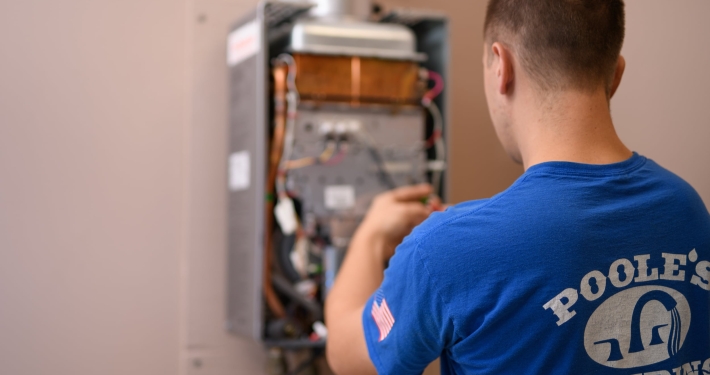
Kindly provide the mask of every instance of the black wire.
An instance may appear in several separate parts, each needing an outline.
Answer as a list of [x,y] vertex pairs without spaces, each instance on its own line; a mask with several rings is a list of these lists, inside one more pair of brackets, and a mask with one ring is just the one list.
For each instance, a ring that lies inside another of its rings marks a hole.
[[300,364],[293,370],[287,373],[287,375],[297,375],[301,372],[303,371],[309,366],[314,363],[317,358],[321,355],[321,350],[314,350],[311,352],[311,356]]
[[377,150],[373,147],[368,145],[368,150],[371,156],[375,162],[377,166],[378,170],[378,176],[381,182],[386,185],[390,189],[394,189],[397,187],[392,177],[386,170],[383,159]]
[[301,276],[295,268],[291,260],[290,255],[297,241],[297,236],[293,234],[291,235],[283,235],[280,240],[276,242],[278,244],[275,250],[277,254],[277,260],[282,271],[285,277],[294,284],[301,280]]

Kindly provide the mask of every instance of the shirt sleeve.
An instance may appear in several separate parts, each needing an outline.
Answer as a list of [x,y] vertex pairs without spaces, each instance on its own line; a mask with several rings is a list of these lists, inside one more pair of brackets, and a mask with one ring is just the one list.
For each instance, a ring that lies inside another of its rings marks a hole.
[[409,236],[397,249],[389,264],[382,284],[366,303],[362,318],[365,337],[370,357],[379,374],[421,374],[428,365],[441,355],[452,335],[453,328],[442,299],[437,290],[436,285],[420,254],[420,246],[415,237]]

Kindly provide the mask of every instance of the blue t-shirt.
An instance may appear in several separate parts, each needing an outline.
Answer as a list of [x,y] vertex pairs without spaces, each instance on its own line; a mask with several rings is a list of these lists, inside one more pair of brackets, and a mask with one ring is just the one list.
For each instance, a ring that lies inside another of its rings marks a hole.
[[404,240],[391,260],[382,284],[367,303],[362,317],[370,357],[380,374],[420,374],[430,362],[441,356],[442,374],[601,374],[710,375],[710,215],[698,194],[682,179],[636,153],[630,160],[610,165],[588,165],[564,162],[549,162],[533,166],[506,191],[490,199],[465,203],[433,215]]

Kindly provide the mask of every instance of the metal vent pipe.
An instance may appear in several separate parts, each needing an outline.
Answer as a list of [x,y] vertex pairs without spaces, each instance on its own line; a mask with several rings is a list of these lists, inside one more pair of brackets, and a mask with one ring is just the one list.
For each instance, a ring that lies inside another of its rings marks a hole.
[[316,5],[311,12],[311,15],[318,18],[351,18],[364,20],[368,17],[371,7],[371,0],[311,0],[311,2],[316,4]]

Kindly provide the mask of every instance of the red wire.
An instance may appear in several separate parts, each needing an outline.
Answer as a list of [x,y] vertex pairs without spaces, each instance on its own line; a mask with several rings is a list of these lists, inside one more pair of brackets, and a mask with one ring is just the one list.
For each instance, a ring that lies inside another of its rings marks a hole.
[[[428,78],[436,83],[432,89],[431,89],[423,96],[422,101],[426,107],[430,103],[443,92],[444,88],[444,81],[442,76],[434,71],[428,70]],[[433,147],[435,143],[441,136],[441,131],[436,129],[435,129],[430,138],[426,142],[426,149]]]
[[443,77],[439,74],[433,71],[429,70],[428,73],[428,78],[434,81],[435,83],[434,87],[423,96],[423,101],[427,102],[431,102],[443,92],[444,88],[444,82]]
[[332,158],[323,164],[323,165],[330,166],[336,165],[343,161],[346,155],[346,154],[345,150],[341,149],[339,153],[337,154]]
[[426,142],[426,148],[428,149],[434,146],[435,142],[438,140],[441,135],[441,132],[438,130],[434,130],[433,134],[430,137]]

